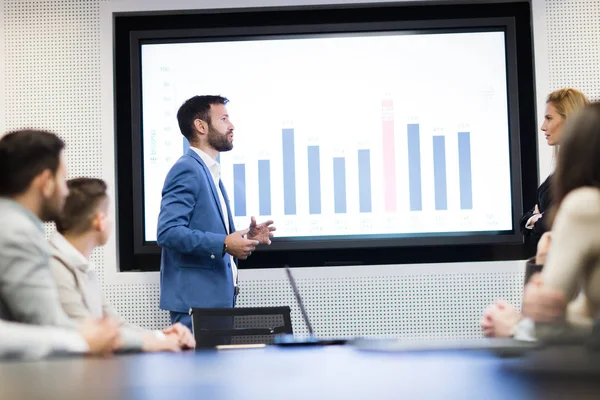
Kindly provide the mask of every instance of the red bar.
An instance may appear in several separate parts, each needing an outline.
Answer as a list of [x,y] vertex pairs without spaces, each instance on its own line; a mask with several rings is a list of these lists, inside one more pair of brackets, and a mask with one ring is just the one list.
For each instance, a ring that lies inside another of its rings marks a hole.
[[395,155],[394,130],[393,100],[387,99],[382,101],[382,120],[383,142],[383,165],[385,209],[386,212],[396,212],[396,195],[397,194],[396,187]]

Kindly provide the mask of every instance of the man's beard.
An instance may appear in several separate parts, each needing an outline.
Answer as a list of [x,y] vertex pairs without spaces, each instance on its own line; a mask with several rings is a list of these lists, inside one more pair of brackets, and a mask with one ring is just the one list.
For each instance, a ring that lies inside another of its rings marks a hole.
[[56,190],[54,194],[51,198],[44,199],[40,213],[40,219],[44,222],[51,222],[55,221],[60,217],[61,217],[64,205],[64,201],[61,201]]
[[57,200],[51,199],[43,203],[41,211],[40,219],[44,222],[49,222],[56,221],[60,216],[60,209],[53,203]]
[[228,140],[228,136],[231,132],[224,135],[220,133],[209,124],[209,129],[207,137],[209,145],[219,152],[224,152],[232,150],[233,144]]

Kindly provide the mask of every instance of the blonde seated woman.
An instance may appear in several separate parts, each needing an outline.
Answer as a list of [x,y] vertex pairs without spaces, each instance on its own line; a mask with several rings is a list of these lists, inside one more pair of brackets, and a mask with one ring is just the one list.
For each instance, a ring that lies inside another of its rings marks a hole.
[[61,216],[56,219],[57,231],[51,236],[50,243],[52,251],[51,270],[58,289],[61,305],[68,316],[75,321],[83,321],[89,318],[100,318],[106,315],[120,325],[120,337],[119,350],[151,351],[178,351],[182,349],[195,347],[195,341],[189,329],[181,324],[175,324],[161,331],[149,331],[127,323],[106,300],[103,295],[90,256],[95,248],[103,245],[107,242],[111,228],[111,220],[109,212],[109,201],[106,183],[99,179],[81,178],[68,181],[69,193]]
[[[544,133],[547,143],[555,149],[555,158],[559,157],[558,146],[562,145],[563,131],[566,122],[575,114],[590,103],[585,95],[576,89],[567,88],[554,91],[547,96],[544,120],[541,129]],[[531,235],[542,235],[537,244],[537,256],[528,261],[526,268],[526,283],[534,272],[540,271],[545,262],[545,258],[550,246],[550,236],[549,232],[544,233],[548,227],[545,208],[555,203],[553,186],[554,174],[544,181],[538,190],[538,200],[540,204],[535,206],[533,210],[521,217],[522,231]],[[519,311],[512,305],[503,300],[499,300],[487,308],[481,320],[481,327],[485,336],[490,337],[507,337],[514,336],[517,325],[523,317]]]
[[540,274],[534,275],[525,288],[523,306],[523,314],[535,322],[535,334],[538,339],[550,339],[556,336],[586,337],[591,332],[593,320],[599,317],[600,305],[600,103],[595,103],[587,108],[567,124],[557,163],[554,184],[554,193],[558,210],[552,228],[552,243],[545,266]]

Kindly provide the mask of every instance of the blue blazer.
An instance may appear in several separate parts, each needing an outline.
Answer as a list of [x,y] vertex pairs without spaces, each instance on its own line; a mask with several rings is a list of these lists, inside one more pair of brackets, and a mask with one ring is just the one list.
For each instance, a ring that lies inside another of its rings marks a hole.
[[[158,222],[157,243],[162,249],[160,276],[160,308],[171,311],[188,313],[190,307],[207,308],[223,308],[235,306],[234,289],[231,265],[233,261],[229,254],[223,254],[224,242],[227,233],[216,187],[209,170],[198,154],[189,148],[170,170],[165,180]],[[219,182],[227,207],[230,232],[235,232],[229,202],[224,186]]]

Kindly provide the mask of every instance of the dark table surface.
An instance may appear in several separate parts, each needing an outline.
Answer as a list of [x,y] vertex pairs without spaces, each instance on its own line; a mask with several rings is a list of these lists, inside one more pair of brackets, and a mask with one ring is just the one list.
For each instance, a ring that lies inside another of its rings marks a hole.
[[527,359],[498,357],[490,351],[444,350],[385,352],[359,350],[350,346],[273,348],[187,352],[177,354],[140,354],[115,356],[108,358],[62,358],[31,362],[0,362],[0,399],[247,399],[519,399],[524,398],[547,399],[600,399],[600,356],[591,356],[580,349],[540,353]]

